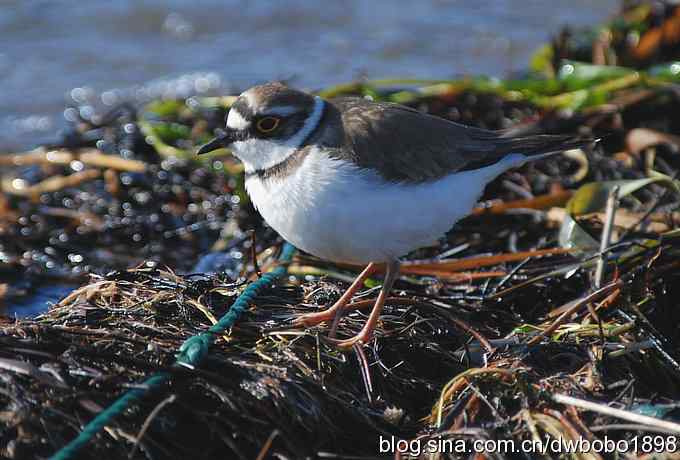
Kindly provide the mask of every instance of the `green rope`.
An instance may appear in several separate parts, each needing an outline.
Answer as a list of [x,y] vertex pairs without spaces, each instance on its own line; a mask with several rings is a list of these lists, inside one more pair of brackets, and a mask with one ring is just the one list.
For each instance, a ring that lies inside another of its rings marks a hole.
[[[204,359],[215,339],[233,325],[261,291],[287,272],[287,264],[292,258],[296,248],[286,242],[279,259],[282,264],[249,285],[237,299],[225,315],[205,332],[187,339],[179,349],[175,366],[187,365],[196,366]],[[141,386],[128,391],[100,413],[85,426],[77,437],[53,455],[49,460],[68,460],[74,457],[99,432],[115,418],[152,390],[158,388],[170,378],[170,373],[158,373],[143,382]]]

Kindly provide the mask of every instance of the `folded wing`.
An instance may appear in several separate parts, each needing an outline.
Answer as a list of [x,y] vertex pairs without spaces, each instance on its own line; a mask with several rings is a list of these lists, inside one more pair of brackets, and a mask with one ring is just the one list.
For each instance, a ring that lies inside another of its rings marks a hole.
[[359,98],[342,98],[331,101],[340,110],[345,131],[345,147],[339,155],[348,156],[362,167],[378,169],[388,181],[420,182],[434,180],[454,172],[481,168],[496,163],[511,154],[523,154],[527,156],[539,156],[585,146],[593,142],[566,135],[539,135],[516,137],[509,137],[501,131],[491,131],[462,125],[441,118],[428,115],[411,108],[392,103],[374,102]]

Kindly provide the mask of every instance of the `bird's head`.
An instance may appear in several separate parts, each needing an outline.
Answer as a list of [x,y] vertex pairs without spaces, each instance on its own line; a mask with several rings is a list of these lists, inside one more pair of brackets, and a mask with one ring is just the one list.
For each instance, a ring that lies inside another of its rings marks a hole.
[[252,87],[240,95],[232,105],[226,119],[226,129],[210,142],[199,149],[198,155],[223,147],[229,148],[243,162],[247,172],[266,169],[279,163],[284,160],[303,144],[318,125],[322,117],[325,103],[322,99],[288,87],[280,83],[275,82]]

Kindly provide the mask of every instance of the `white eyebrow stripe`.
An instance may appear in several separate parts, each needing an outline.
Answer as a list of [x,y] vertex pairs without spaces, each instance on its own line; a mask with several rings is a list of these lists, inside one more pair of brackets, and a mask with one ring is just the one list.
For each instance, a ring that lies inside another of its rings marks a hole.
[[296,149],[300,147],[307,138],[317,127],[323,115],[325,106],[325,101],[316,95],[314,98],[314,107],[312,112],[305,121],[303,125],[296,134],[287,140],[285,144],[288,146]]
[[299,111],[299,108],[294,106],[280,106],[278,107],[274,107],[263,112],[263,115],[275,115],[279,116],[284,117],[288,116]]
[[245,119],[238,111],[234,109],[230,109],[227,119],[226,126],[231,129],[238,130],[242,130],[246,129],[250,126],[250,122]]

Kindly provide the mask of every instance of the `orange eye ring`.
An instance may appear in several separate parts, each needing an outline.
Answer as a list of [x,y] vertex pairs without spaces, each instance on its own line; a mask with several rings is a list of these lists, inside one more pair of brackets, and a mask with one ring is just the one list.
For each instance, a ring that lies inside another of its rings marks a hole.
[[266,116],[258,120],[256,124],[257,129],[262,133],[270,133],[278,128],[280,122],[280,118],[270,116]]

